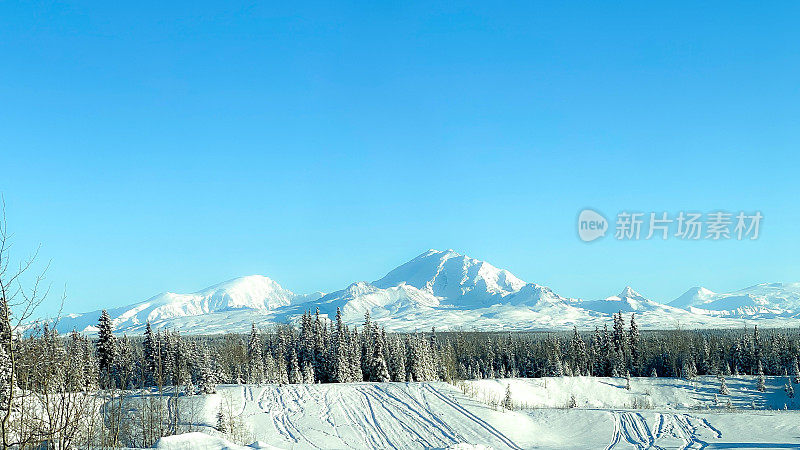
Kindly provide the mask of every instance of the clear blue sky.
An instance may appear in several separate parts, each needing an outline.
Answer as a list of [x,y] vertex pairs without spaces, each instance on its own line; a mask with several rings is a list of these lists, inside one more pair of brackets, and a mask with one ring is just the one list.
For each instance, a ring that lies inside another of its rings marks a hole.
[[[371,280],[429,248],[451,248],[508,269],[525,280],[547,285],[563,295],[597,298],[615,294],[628,283],[655,300],[670,300],[696,284],[723,291],[768,281],[800,281],[799,238],[800,52],[800,3],[587,2],[439,4],[405,2],[275,4],[184,2],[1,2],[0,11],[0,183],[18,255],[42,243],[42,260],[53,260],[49,279],[58,291],[66,284],[69,312],[137,302],[164,290],[190,292],[236,276],[261,273],[298,292],[337,290],[356,280]],[[607,238],[587,245],[577,239],[575,225],[578,211],[586,206],[603,211],[760,210],[765,217],[760,239],[753,242],[620,242]],[[43,311],[53,312],[56,296]]]

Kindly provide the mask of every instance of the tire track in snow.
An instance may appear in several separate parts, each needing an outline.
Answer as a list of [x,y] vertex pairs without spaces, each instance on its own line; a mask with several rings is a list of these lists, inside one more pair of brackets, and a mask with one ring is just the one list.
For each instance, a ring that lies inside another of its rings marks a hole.
[[611,450],[620,442],[622,434],[621,429],[621,416],[613,411],[608,412],[611,414],[614,427],[612,434],[612,439],[610,444],[606,448],[606,450]]
[[707,448],[710,444],[701,438],[701,430],[706,429],[713,433],[717,439],[722,437],[721,432],[710,424],[707,419],[694,417],[688,414],[667,414],[657,413],[655,428],[651,429],[642,413],[622,411],[610,411],[613,417],[614,427],[612,434],[612,442],[605,448],[608,450],[612,449],[623,440],[639,449],[663,449],[656,442],[663,438],[677,438],[683,443],[678,447],[682,450]]
[[[304,441],[314,448],[320,448],[306,437],[299,427],[292,421],[289,415],[291,408],[286,403],[283,396],[280,392],[281,386],[273,389],[265,387],[258,396],[257,405],[258,409],[264,413],[269,414],[275,428],[281,435],[296,443]],[[293,395],[291,399],[301,410],[297,397]],[[270,395],[269,405],[265,405],[265,398],[268,391]]]
[[371,418],[371,422],[367,421],[378,434],[386,444],[386,448],[398,448],[393,444],[392,444],[384,428],[380,426],[377,417],[375,413],[375,409],[373,405],[369,395],[363,387],[356,388],[357,392],[361,393],[363,399],[367,407],[365,411],[368,411]]
[[682,450],[705,448],[710,444],[700,437],[701,430],[706,429],[714,433],[718,439],[723,435],[704,418],[699,418],[686,414],[667,414],[657,413],[657,422],[655,429],[651,429],[643,415],[639,413],[624,411],[611,411],[614,427],[612,434],[612,439],[605,450],[610,450],[616,447],[623,440],[640,450],[649,449],[663,449],[655,442],[664,437],[678,438],[683,443],[678,447]]
[[647,448],[651,448],[660,449],[655,443],[657,436],[650,428],[646,420],[641,413],[632,413],[630,417],[639,431],[641,436],[645,438],[647,442]]
[[716,438],[721,439],[722,437],[722,432],[716,428],[712,426],[708,420],[704,418],[700,419],[700,422],[701,420],[703,426],[708,429],[715,433],[716,437]]
[[488,432],[497,438],[509,447],[515,450],[522,450],[522,448],[518,446],[501,432],[483,420],[478,417],[456,402],[440,392],[430,384],[425,384],[424,387],[430,392],[474,422],[484,428]]
[[[707,441],[703,440],[698,437],[699,432],[703,429],[709,430],[718,439],[722,438],[722,433],[717,428],[713,427],[707,419],[694,417],[687,414],[673,415],[674,419],[682,433],[686,435],[686,445],[682,448],[686,449],[691,448],[696,448],[703,449],[710,445]],[[696,425],[692,424],[692,419],[698,424]]]
[[626,440],[640,449],[661,449],[655,443],[656,437],[651,430],[647,423],[645,418],[639,413],[626,412],[621,415],[623,427],[623,434],[626,436]]
[[[460,442],[452,436],[452,432],[449,436],[441,430],[440,426],[450,427],[441,422],[437,425],[421,414],[426,409],[415,410],[410,404],[404,402],[394,395],[389,393],[387,386],[387,390],[380,391],[388,398],[382,398],[375,392],[369,392],[365,390],[364,393],[380,404],[388,415],[393,418],[398,425],[408,433],[416,437],[414,440],[426,448],[431,448],[440,446],[432,443],[421,434],[406,421],[413,421],[413,424],[423,429],[427,427],[441,431],[444,438],[438,438],[439,443],[445,445]],[[405,417],[398,417],[400,413]],[[385,406],[389,403],[390,407]]]
[[696,438],[695,433],[685,415],[673,414],[672,416],[673,422],[676,426],[677,430],[681,433],[681,437],[684,441],[684,445],[680,447],[680,450],[684,450],[692,448],[704,448],[708,444]]
[[348,426],[359,434],[362,440],[371,444],[371,448],[378,448],[375,440],[365,427],[358,421],[353,410],[349,406],[350,402],[343,399],[340,392],[338,405],[340,409],[344,414],[347,420],[346,426]]
[[[430,405],[424,404],[411,394],[391,386],[388,386],[380,392],[390,399],[394,401],[395,405],[401,406],[396,410],[403,413],[407,417],[414,419],[417,423],[423,427],[432,427],[431,429],[437,430],[442,433],[443,438],[441,444],[446,445],[453,444],[466,441],[464,437],[443,420],[431,411]],[[397,395],[388,391],[392,388],[406,396],[408,400],[414,404],[404,401]],[[387,408],[392,416],[397,417],[393,414],[391,409]],[[428,418],[422,414],[423,411],[428,413]],[[386,401],[378,398],[376,393],[376,400]],[[429,447],[434,445],[427,443]]]
[[659,413],[658,416],[658,422],[656,430],[655,437],[657,439],[662,436],[662,435],[665,431],[665,415]]
[[626,441],[634,446],[638,449],[645,449],[648,447],[644,444],[647,440],[636,426],[629,413],[622,413],[620,416],[622,434]]
[[241,410],[235,415],[238,416],[242,416],[245,410],[247,402],[247,387],[246,385],[242,385],[242,399],[241,404],[242,402]]

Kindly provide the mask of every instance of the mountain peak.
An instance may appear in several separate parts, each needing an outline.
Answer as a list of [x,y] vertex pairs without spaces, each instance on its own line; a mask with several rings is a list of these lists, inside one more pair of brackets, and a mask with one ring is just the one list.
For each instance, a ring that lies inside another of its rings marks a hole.
[[630,286],[626,286],[618,295],[619,298],[644,298],[643,296],[636,291]]
[[470,304],[485,304],[493,296],[505,296],[521,289],[527,284],[506,270],[499,269],[490,264],[459,253],[451,249],[443,251],[432,249],[391,271],[387,275],[373,283],[377,287],[384,289],[405,284],[429,293],[437,297],[457,302],[461,304],[465,301]]
[[441,259],[447,259],[451,258],[465,256],[452,249],[443,250],[433,249],[429,249],[425,252],[424,252],[413,259],[411,261],[433,257],[437,257]]
[[687,290],[686,292],[676,299],[670,302],[669,305],[675,307],[683,308],[691,306],[697,306],[702,304],[716,295],[716,293],[704,287],[696,286]]

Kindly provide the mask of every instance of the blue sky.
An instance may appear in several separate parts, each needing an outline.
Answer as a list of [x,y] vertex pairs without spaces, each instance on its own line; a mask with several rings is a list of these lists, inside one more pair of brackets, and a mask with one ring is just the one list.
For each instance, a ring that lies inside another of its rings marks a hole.
[[[695,284],[723,292],[766,281],[800,281],[798,225],[800,106],[798,2],[640,3],[413,3],[210,3],[196,1],[124,5],[112,2],[0,2],[0,182],[18,257],[41,242],[42,261],[52,260],[49,279],[58,292],[66,285],[68,312],[137,302],[164,290],[190,292],[239,275],[264,273],[296,292],[337,290],[356,280],[372,280],[429,248],[451,248],[508,269],[525,280],[548,285],[563,295],[596,298],[615,294],[628,283],[655,300],[671,300]],[[749,242],[615,241],[609,237],[587,245],[577,238],[575,219],[584,206],[612,216],[619,211],[761,211],[764,217],[760,240]],[[42,311],[51,314],[57,303],[55,295]]]

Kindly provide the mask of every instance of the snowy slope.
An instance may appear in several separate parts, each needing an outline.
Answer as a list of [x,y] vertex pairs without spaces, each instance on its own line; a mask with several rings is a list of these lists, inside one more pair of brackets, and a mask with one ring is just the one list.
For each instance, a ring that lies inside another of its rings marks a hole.
[[[545,286],[525,282],[508,271],[451,250],[428,250],[373,282],[360,281],[326,295],[319,293],[299,295],[285,289],[268,277],[257,275],[234,279],[191,294],[163,293],[143,302],[109,310],[117,332],[137,334],[142,332],[148,319],[155,328],[168,327],[191,333],[247,332],[252,322],[263,326],[274,323],[296,322],[303,312],[319,310],[322,315],[332,319],[339,308],[346,323],[361,324],[367,311],[381,325],[392,331],[438,330],[477,330],[500,331],[569,329],[575,326],[584,329],[609,323],[612,314],[621,311],[627,315],[635,313],[640,326],[646,328],[709,328],[738,327],[756,320],[769,326],[785,326],[800,310],[800,284],[781,284],[759,285],[731,294],[716,294],[703,288],[694,288],[669,305],[658,303],[627,287],[620,294],[600,300],[587,300],[563,297]],[[78,331],[93,333],[101,311],[63,317],[56,327],[61,332]]]
[[668,303],[672,306],[685,309],[693,313],[711,316],[757,319],[795,318],[800,317],[800,283],[763,283],[730,293],[716,293],[703,287],[697,287],[690,289],[680,297]]
[[[783,377],[767,377],[767,393],[756,392],[754,377],[728,377],[729,396],[720,396],[717,405],[713,399],[720,383],[713,377],[700,377],[694,381],[664,378],[632,378],[630,391],[624,388],[625,380],[618,378],[565,377],[538,379],[471,380],[463,383],[460,388],[441,382],[411,383],[357,383],[310,385],[222,385],[216,394],[180,398],[180,422],[183,429],[189,424],[208,435],[187,434],[163,439],[156,448],[243,448],[229,443],[234,437],[213,430],[219,410],[244,424],[237,440],[240,445],[256,441],[251,448],[311,449],[316,448],[400,448],[405,449],[460,448],[526,449],[531,448],[797,448],[800,414],[782,390]],[[504,396],[508,387],[515,403],[515,411],[489,406]],[[574,395],[577,408],[563,408]],[[728,399],[736,411],[726,409]],[[789,411],[779,411],[789,401]]]

